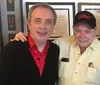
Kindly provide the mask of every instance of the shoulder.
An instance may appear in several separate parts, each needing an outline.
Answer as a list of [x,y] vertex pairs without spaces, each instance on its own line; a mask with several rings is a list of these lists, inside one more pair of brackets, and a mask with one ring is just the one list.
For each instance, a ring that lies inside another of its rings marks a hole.
[[3,51],[5,49],[10,50],[8,49],[13,50],[19,49],[20,51],[19,47],[20,48],[24,46],[26,42],[16,41],[12,41],[10,42],[6,45],[3,47]]
[[58,48],[59,50],[59,46],[57,44],[50,41],[49,43],[50,47],[54,48]]
[[64,36],[59,38],[54,41],[54,43],[56,43],[58,45],[65,44],[69,44],[73,42],[75,40],[73,35],[71,36]]
[[60,50],[58,45],[50,41],[49,44],[49,50],[59,53]]
[[99,51],[100,49],[100,40],[96,39],[95,38],[95,42],[93,42],[94,47],[98,49]]
[[51,54],[49,55],[54,55],[59,57],[59,55],[60,51],[59,46],[54,43],[50,41],[49,43],[49,47],[48,52]]

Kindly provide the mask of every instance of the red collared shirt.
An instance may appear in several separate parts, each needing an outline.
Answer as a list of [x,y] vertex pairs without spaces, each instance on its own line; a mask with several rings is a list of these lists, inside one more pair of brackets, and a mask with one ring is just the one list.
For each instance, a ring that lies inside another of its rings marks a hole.
[[39,70],[40,74],[41,77],[43,70],[44,66],[47,53],[49,47],[49,43],[47,42],[43,50],[41,51],[43,52],[39,52],[39,51],[34,41],[30,35],[28,35],[29,49],[31,53],[36,64]]

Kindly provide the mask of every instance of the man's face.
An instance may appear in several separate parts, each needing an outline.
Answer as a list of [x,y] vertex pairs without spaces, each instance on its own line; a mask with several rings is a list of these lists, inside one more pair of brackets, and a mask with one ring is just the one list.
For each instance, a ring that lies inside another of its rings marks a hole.
[[74,33],[77,44],[82,48],[87,48],[92,42],[95,37],[95,29],[89,28],[91,27],[86,24],[81,24],[83,25],[79,24],[81,25],[74,26]]
[[28,29],[29,27],[31,37],[36,41],[42,42],[46,42],[52,33],[54,28],[54,17],[52,11],[46,8],[40,7],[36,8],[32,13],[31,17],[31,21],[29,22],[28,23]]

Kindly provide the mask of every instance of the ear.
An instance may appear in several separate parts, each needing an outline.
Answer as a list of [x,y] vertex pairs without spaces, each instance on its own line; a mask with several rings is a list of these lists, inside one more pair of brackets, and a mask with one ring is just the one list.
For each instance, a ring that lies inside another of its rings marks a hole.
[[75,35],[75,27],[73,26],[72,25],[73,29],[73,35]]
[[96,32],[96,27],[94,29]]
[[30,30],[30,23],[31,22],[27,21],[27,25],[29,30]]
[[73,35],[75,35],[75,29],[73,32]]
[[96,27],[94,28],[95,34],[96,37]]

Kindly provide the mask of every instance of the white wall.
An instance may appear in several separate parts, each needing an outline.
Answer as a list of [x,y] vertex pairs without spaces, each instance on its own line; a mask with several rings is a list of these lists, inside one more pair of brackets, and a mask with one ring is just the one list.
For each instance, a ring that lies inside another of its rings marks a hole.
[[[23,0],[23,9],[25,9],[25,2],[75,2],[76,8],[76,14],[77,12],[77,4],[78,2],[82,2],[86,3],[84,2],[89,3],[100,3],[100,0]],[[24,12],[25,12],[25,11],[24,10]]]

